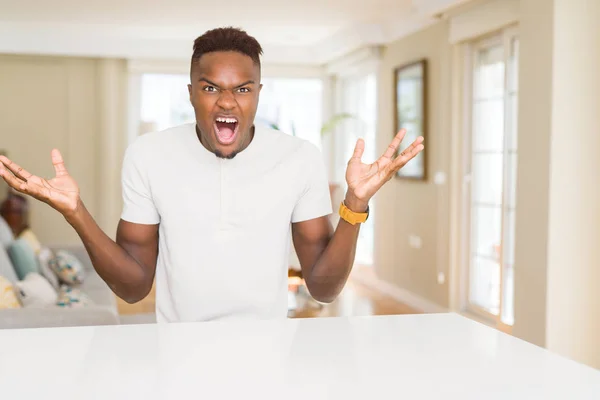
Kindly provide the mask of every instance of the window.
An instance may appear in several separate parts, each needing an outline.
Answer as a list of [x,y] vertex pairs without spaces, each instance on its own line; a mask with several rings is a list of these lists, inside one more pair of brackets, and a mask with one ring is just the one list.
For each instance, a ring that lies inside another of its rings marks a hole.
[[[313,143],[321,149],[321,140],[320,135],[322,108],[322,80],[317,78],[267,78],[262,79],[263,87],[255,120],[257,124],[275,125],[284,133],[296,135]],[[142,133],[155,130],[161,130],[181,124],[195,121],[194,111],[190,103],[188,90],[189,76],[185,74],[143,74],[141,78],[140,120]]]
[[[365,150],[362,158],[364,163],[372,163],[378,158],[376,151],[377,90],[376,85],[376,77],[374,73],[341,77],[338,81],[337,95],[338,101],[336,102],[337,112],[350,114],[352,118],[343,120],[335,134],[335,173],[337,181],[344,184],[343,193],[347,190],[345,175],[348,161],[352,155],[358,138],[363,138],[365,142]],[[355,257],[355,262],[361,265],[368,266],[373,264],[374,238],[374,216],[376,211],[373,202],[371,202],[369,219],[361,227],[359,235]]]
[[163,130],[173,126],[195,121],[194,111],[190,103],[187,85],[189,84],[189,75],[180,74],[143,74],[141,78],[141,83],[140,116],[142,133],[150,131]]
[[256,117],[256,122],[270,125],[274,123],[282,132],[300,137],[311,142],[322,150],[320,131],[322,122],[322,96],[323,84],[320,78],[262,78],[263,87],[260,94],[260,99]]
[[465,181],[467,185],[465,200],[465,255],[464,259],[468,273],[467,309],[494,319],[501,325],[511,326],[514,321],[513,308],[516,177],[517,151],[518,53],[518,39],[513,29],[472,44],[469,61],[469,98],[470,128],[467,143],[468,152]]

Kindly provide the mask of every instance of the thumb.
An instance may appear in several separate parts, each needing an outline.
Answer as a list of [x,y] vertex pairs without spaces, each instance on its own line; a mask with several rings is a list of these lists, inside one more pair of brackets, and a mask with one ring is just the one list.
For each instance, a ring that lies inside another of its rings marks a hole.
[[59,150],[57,149],[53,149],[51,153],[52,162],[56,173],[56,176],[64,176],[68,175],[68,172],[64,164],[64,161],[62,156]]
[[351,160],[361,161],[364,150],[365,144],[363,139],[358,139],[356,144],[355,147],[353,155]]

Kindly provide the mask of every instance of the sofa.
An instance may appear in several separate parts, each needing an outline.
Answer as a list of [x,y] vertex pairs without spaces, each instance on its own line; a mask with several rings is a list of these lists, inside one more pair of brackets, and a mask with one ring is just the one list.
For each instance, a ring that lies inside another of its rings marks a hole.
[[[74,286],[85,295],[89,302],[83,307],[65,307],[53,304],[40,307],[0,308],[0,329],[62,327],[106,325],[112,325],[120,323],[116,300],[115,296],[108,286],[95,271],[83,245],[77,246],[54,248],[50,248],[54,253],[58,250],[67,251],[79,261],[83,271],[83,282]],[[0,276],[14,284],[19,280],[5,244],[1,244],[0,249]],[[0,216],[0,226],[4,222]]]

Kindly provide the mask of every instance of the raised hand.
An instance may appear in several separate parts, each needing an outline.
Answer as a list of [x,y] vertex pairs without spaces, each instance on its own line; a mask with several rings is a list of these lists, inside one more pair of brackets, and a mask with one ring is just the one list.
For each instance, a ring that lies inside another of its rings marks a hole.
[[56,176],[49,180],[34,175],[30,173],[4,156],[0,156],[0,175],[7,183],[11,187],[19,192],[29,195],[48,204],[65,216],[74,213],[77,209],[80,197],[79,188],[76,182],[69,174],[64,164],[63,158],[58,150],[54,149],[51,153],[52,162],[55,170]]
[[388,181],[395,175],[397,171],[405,165],[424,149],[423,142],[423,137],[417,138],[411,145],[395,158],[394,157],[406,133],[404,129],[399,131],[384,153],[378,160],[371,164],[364,164],[361,159],[364,151],[364,140],[358,139],[353,155],[348,164],[346,172],[346,178],[348,185],[347,203],[353,203],[346,205],[350,208],[357,208],[357,212],[365,211],[360,209],[366,209],[368,203],[372,196]]

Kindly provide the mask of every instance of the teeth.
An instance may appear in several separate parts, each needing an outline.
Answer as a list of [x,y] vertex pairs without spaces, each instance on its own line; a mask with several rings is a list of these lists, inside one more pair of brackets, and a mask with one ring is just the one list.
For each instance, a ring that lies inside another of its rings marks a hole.
[[217,122],[232,123],[237,123],[237,120],[234,118],[229,118],[219,117],[215,120],[217,120]]

